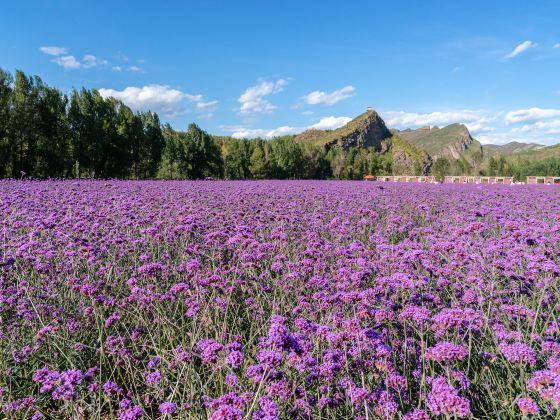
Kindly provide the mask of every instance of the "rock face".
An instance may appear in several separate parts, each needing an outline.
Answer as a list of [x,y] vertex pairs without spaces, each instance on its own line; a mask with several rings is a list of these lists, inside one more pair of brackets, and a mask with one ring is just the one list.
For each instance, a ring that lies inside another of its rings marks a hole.
[[426,153],[418,153],[418,151],[410,151],[401,147],[395,147],[391,147],[392,165],[392,169],[393,175],[427,175],[430,173],[430,169],[433,162],[430,156]]
[[477,148],[481,154],[482,152],[481,146],[477,141],[473,139],[467,127],[461,124],[452,124],[443,128],[439,128],[435,127],[429,128],[424,127],[416,130],[404,131],[399,132],[400,136],[411,144],[426,151],[431,156],[434,161],[440,158],[445,158],[451,161],[457,160],[462,157],[467,149],[471,149],[473,153]]
[[459,159],[462,154],[470,147],[474,140],[466,127],[462,126],[463,129],[460,130],[456,136],[455,140],[451,142],[441,150],[439,154],[437,153],[432,156],[435,159],[442,157],[454,160]]
[[328,149],[335,146],[343,149],[347,149],[351,147],[372,147],[377,151],[386,151],[387,145],[382,141],[392,136],[391,132],[386,127],[384,122],[374,110],[368,110],[341,128],[331,131],[309,130],[296,136],[295,140],[299,142],[309,142],[317,145],[321,145]]
[[384,151],[384,145],[382,141],[387,138],[391,137],[391,133],[386,127],[384,122],[375,111],[368,111],[363,118],[352,131],[337,139],[333,140],[326,145],[327,148],[335,145],[344,149],[347,149],[351,147],[372,147],[377,151]]

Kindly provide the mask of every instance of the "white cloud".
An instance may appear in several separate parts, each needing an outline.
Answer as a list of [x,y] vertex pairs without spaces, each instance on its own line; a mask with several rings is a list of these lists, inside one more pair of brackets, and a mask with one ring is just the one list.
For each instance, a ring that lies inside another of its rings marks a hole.
[[208,119],[212,118],[214,114],[218,107],[218,102],[217,100],[209,101],[205,101],[201,100],[197,102],[196,103],[196,108],[198,112],[199,112],[201,117]]
[[519,132],[508,131],[510,132],[498,132],[476,136],[478,137],[475,138],[483,144],[505,144],[513,141],[527,143],[535,143],[545,145],[549,145],[558,144],[560,141],[560,136],[537,131],[533,132],[529,131],[520,133]]
[[132,71],[130,72],[144,73],[144,70],[141,68],[137,66],[134,65],[132,66],[127,67],[127,70]]
[[176,115],[184,110],[180,104],[186,95],[182,92],[165,85],[147,85],[142,87],[127,87],[121,91],[103,88],[98,90],[103,98],[111,97],[120,100],[134,109],[147,111],[148,110],[159,112],[166,115]]
[[520,127],[513,128],[511,131],[515,133],[530,133],[532,132],[550,134],[560,134],[560,120],[552,120],[548,121],[539,121],[535,123],[531,124],[527,124]]
[[[120,65],[116,65],[111,68],[113,71],[118,72],[127,71],[139,73],[145,73],[145,71],[141,68],[137,66],[131,66],[125,67]],[[106,60],[103,64],[107,64]]]
[[512,124],[522,122],[531,121],[549,118],[560,116],[560,109],[546,109],[535,107],[526,109],[522,109],[508,112],[505,119],[508,124]]
[[98,90],[104,98],[111,97],[120,100],[132,108],[145,111],[150,110],[169,116],[176,116],[184,111],[183,101],[194,102],[198,111],[205,113],[205,117],[210,118],[217,107],[217,101],[203,102],[203,95],[192,95],[170,87],[166,85],[153,84],[140,87],[127,87],[121,91],[103,88]]
[[[101,67],[107,65],[108,61],[97,57],[93,55],[89,54],[84,55],[81,62],[72,55],[66,55],[54,54],[54,52],[59,52],[63,50],[51,50],[50,55],[57,55],[51,61],[62,67],[66,69],[77,69],[81,68],[86,69],[97,67]],[[113,66],[113,70],[120,71],[114,67]],[[48,48],[59,48],[57,47],[45,47]]]
[[207,110],[212,108],[216,106],[218,102],[217,100],[205,102],[201,100],[196,103],[196,105],[197,109],[202,110]]
[[554,44],[553,48],[558,48],[556,49],[560,48],[560,43],[555,43],[557,44]]
[[90,68],[103,66],[108,64],[107,60],[100,59],[95,56],[90,54],[86,54],[83,58],[82,63],[83,68]]
[[321,130],[332,130],[341,127],[345,125],[353,119],[349,117],[338,117],[331,116],[325,117],[320,119],[317,123],[310,126],[310,128]]
[[253,129],[239,128],[231,134],[232,137],[240,139],[243,138],[271,138],[286,135],[291,135],[296,133],[301,132],[301,128],[294,127],[288,126],[282,126],[277,128],[269,130],[263,129]]
[[505,57],[508,58],[513,58],[525,52],[531,48],[538,46],[538,44],[533,42],[529,40],[527,40],[516,46],[514,50]]
[[392,111],[383,113],[383,117],[388,126],[400,129],[438,125],[436,126],[446,125],[454,123],[461,123],[466,125],[471,132],[493,131],[493,128],[487,124],[495,121],[496,117],[487,115],[486,112],[479,110],[460,110],[458,111],[453,111],[425,113],[424,114],[400,111],[396,112]]
[[314,105],[320,104],[325,105],[333,105],[354,95],[355,89],[353,86],[346,86],[338,90],[332,92],[314,91],[305,96],[304,100],[307,104]]
[[248,115],[262,113],[272,113],[277,107],[265,98],[270,95],[281,92],[288,81],[280,79],[275,82],[262,82],[254,86],[247,89],[238,99],[240,105],[239,113],[242,115]]
[[54,46],[43,46],[38,49],[45,54],[50,55],[57,56],[65,54],[68,52],[67,48]]
[[70,55],[66,55],[68,56],[63,56],[57,57],[51,60],[53,62],[62,67],[66,69],[77,69],[81,67],[81,64],[74,56]]
[[230,129],[232,137],[237,138],[271,138],[279,136],[297,134],[309,129],[329,130],[338,128],[345,125],[353,119],[346,117],[337,117],[331,116],[322,118],[315,124],[305,127],[282,126],[277,128],[266,130],[268,129],[253,129],[241,127],[221,127],[224,129]]

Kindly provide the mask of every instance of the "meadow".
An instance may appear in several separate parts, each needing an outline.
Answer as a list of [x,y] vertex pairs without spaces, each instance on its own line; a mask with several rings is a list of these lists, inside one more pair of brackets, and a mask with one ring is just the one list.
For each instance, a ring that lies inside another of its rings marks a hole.
[[299,419],[560,418],[560,188],[550,186],[438,185],[328,181],[197,182],[193,181],[0,181],[0,416],[6,418],[86,418]]

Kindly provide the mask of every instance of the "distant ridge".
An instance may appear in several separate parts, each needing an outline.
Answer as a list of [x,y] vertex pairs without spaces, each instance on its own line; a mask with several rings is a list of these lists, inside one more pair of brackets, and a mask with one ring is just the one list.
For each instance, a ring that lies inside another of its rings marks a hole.
[[452,124],[442,128],[434,127],[424,127],[414,130],[395,131],[403,138],[411,144],[427,152],[434,161],[440,158],[444,158],[450,161],[462,159],[472,165],[475,158],[481,159],[483,153],[481,144],[472,137],[467,127],[462,124]]
[[526,152],[539,150],[548,147],[543,145],[535,143],[525,143],[514,141],[502,145],[488,144],[483,145],[484,152],[488,157],[510,155],[516,153]]

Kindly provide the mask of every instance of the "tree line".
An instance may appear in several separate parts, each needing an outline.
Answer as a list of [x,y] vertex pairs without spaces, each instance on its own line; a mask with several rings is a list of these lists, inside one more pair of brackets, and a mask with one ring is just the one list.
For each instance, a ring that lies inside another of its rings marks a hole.
[[231,179],[324,179],[328,178],[361,179],[365,173],[390,173],[390,161],[372,150],[360,149],[341,150],[335,149],[328,151],[321,147],[297,143],[291,135],[270,140],[254,139],[238,139],[210,135],[194,124],[189,124],[187,131],[178,131],[166,124],[162,124],[157,114],[152,112],[135,112],[122,102],[113,98],[103,98],[97,90],[84,88],[67,93],[46,84],[37,76],[27,76],[23,71],[16,71],[14,75],[0,68],[0,177],[17,178],[26,177],[41,178],[199,179],[208,177]]
[[48,86],[37,76],[30,77],[17,70],[14,76],[0,68],[0,177],[14,177],[31,176],[37,178],[57,177],[136,178],[150,178],[156,175],[164,145],[163,131],[157,114],[149,112],[134,112],[121,102],[111,98],[104,99],[96,90],[74,90],[68,95],[55,88]]
[[[28,76],[17,70],[14,75],[0,69],[0,178],[51,178],[200,179],[209,177],[227,179],[361,179],[365,174],[390,175],[400,169],[392,168],[391,153],[378,153],[368,148],[329,148],[296,142],[293,136],[278,137],[270,140],[256,139],[239,139],[210,135],[195,124],[190,124],[186,131],[175,130],[167,124],[162,124],[155,112],[135,112],[122,102],[113,98],[103,98],[97,90],[84,88],[67,93],[46,84],[37,76]],[[531,174],[560,176],[560,158],[551,157],[537,162],[515,161],[503,157],[491,159],[483,166],[481,156],[473,156],[474,163],[461,159],[451,162],[441,157],[431,164],[431,173],[441,179],[446,175],[509,175],[521,180]]]

